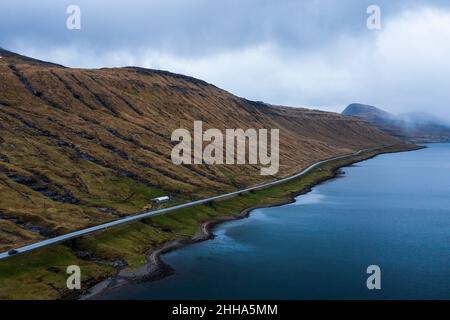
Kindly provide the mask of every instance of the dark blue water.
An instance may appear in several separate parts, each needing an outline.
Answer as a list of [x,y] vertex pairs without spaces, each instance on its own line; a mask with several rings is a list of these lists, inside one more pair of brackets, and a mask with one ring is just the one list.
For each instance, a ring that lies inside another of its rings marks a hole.
[[[418,151],[385,155],[345,168],[345,175],[315,187],[311,193],[298,197],[296,203],[279,207],[255,210],[248,219],[223,224],[214,229],[217,236],[214,240],[189,246],[165,255],[163,259],[176,269],[176,275],[157,282],[139,284],[108,293],[104,298],[153,299],[213,299],[218,298],[251,299],[450,299],[450,144],[436,144]],[[381,269],[381,290],[368,290],[366,268],[370,265],[378,265]]]

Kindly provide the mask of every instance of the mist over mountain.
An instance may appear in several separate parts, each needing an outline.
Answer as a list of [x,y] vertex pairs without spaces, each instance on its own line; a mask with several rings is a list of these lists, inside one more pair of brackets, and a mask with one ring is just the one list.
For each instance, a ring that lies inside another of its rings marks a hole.
[[373,124],[380,129],[403,140],[416,143],[437,142],[445,142],[450,141],[450,125],[444,120],[424,112],[420,112],[404,113],[399,115],[395,115],[373,106],[358,103],[354,103],[347,106],[341,115],[355,117]]

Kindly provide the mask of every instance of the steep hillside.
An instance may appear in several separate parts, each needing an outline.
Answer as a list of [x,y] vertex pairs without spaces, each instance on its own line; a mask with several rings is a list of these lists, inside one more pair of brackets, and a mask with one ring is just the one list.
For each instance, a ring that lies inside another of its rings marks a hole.
[[399,115],[394,115],[373,106],[355,103],[348,105],[341,115],[355,117],[370,123],[384,131],[403,140],[417,143],[428,142],[443,142],[450,141],[450,126],[439,120],[425,113],[414,113]]
[[285,176],[300,170],[312,162],[366,147],[397,143],[396,139],[383,133],[362,121],[332,113],[296,108],[281,107],[245,100],[198,79],[163,71],[149,70],[134,67],[90,70],[74,69],[36,60],[0,50],[0,251],[57,234],[96,224],[141,211],[154,196],[170,194],[174,197],[171,204],[235,189],[276,178],[261,175],[257,165],[173,165],[170,156],[173,145],[171,138],[172,131],[178,128],[192,129],[194,120],[203,120],[205,128],[231,129],[240,128],[280,128],[280,170],[277,177]]

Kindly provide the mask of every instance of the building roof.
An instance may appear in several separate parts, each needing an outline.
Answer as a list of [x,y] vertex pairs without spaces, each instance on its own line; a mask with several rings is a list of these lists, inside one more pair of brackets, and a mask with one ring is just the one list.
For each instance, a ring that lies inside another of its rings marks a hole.
[[168,196],[163,196],[159,197],[152,199],[154,201],[163,201],[168,200],[171,198]]

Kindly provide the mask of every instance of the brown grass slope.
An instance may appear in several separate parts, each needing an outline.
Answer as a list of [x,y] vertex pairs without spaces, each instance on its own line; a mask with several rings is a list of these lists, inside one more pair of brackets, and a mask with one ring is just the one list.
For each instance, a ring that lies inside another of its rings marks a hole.
[[203,120],[205,129],[213,127],[223,130],[227,128],[280,128],[280,170],[277,177],[285,176],[298,171],[314,161],[368,147],[399,142],[395,139],[361,121],[326,112],[297,108],[274,106],[242,99],[203,81],[173,73],[131,67],[123,68],[87,70],[67,68],[0,50],[0,157],[0,251],[58,234],[100,223],[140,211],[152,197],[163,194],[172,194],[176,202],[212,195],[273,179],[260,175],[258,165],[188,165],[176,166],[169,160],[173,145],[170,140],[172,130],[179,128],[192,129],[194,120]]

